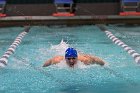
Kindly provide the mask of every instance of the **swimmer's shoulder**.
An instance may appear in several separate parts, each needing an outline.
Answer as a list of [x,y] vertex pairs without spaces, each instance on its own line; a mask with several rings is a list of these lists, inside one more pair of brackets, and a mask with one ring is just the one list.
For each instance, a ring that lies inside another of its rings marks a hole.
[[82,62],[87,65],[89,65],[90,64],[92,60],[91,59],[91,55],[85,54],[81,54],[79,55],[78,56],[78,60]]
[[85,62],[85,56],[83,54],[79,54],[78,56],[78,60],[82,62]]
[[56,56],[52,58],[52,62],[53,64],[60,63],[63,59],[64,61],[64,56]]

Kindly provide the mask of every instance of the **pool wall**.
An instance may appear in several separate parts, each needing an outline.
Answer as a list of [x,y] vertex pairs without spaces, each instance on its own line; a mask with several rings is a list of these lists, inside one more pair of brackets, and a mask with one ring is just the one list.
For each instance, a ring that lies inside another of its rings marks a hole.
[[7,17],[4,17],[0,18],[0,27],[13,26],[37,25],[81,25],[100,24],[121,24],[140,24],[140,16],[121,16],[119,15],[120,9],[120,2],[100,2],[96,3],[76,3],[76,7],[75,16],[71,17],[60,17],[52,16],[53,13],[55,13],[55,8],[54,4],[50,3],[44,4],[7,4],[6,7],[5,12],[7,15]]
[[[54,4],[7,4],[6,9],[6,14],[9,16],[24,16],[22,15],[29,16],[50,16],[55,12],[55,8]],[[120,4],[116,2],[112,3],[84,3],[86,4],[82,3],[78,3],[76,4],[76,8],[75,15],[79,16],[86,15],[119,15],[120,8]],[[17,13],[17,11],[23,12],[21,13]]]

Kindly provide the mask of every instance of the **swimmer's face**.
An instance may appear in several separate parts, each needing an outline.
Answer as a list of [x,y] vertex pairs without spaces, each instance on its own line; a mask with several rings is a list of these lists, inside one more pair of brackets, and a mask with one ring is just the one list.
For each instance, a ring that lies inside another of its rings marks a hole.
[[77,62],[77,57],[67,57],[69,58],[64,58],[66,59],[66,63],[71,67],[73,67]]

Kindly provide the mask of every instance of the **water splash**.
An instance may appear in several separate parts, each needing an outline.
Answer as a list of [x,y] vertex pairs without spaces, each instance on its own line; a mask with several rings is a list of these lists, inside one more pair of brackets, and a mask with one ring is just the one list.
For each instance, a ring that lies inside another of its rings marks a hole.
[[51,46],[51,48],[50,49],[54,51],[56,51],[56,55],[63,55],[64,57],[65,53],[65,50],[69,47],[69,43],[68,45],[67,43],[63,41],[63,38],[60,43],[61,44]]
[[61,61],[60,63],[56,64],[53,66],[52,65],[53,68],[66,69],[70,70],[73,69],[73,70],[76,69],[74,70],[79,69],[90,68],[92,66],[88,66],[83,63],[79,61],[78,61],[76,65],[75,63],[74,69],[70,67],[66,64],[65,60]]

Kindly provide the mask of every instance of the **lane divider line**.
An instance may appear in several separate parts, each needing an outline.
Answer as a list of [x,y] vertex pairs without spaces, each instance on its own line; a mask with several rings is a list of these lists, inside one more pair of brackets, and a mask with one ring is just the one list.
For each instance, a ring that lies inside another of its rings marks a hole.
[[14,41],[3,55],[0,59],[0,67],[5,67],[7,65],[8,61],[8,59],[10,56],[11,55],[15,52],[16,49],[22,41],[23,37],[29,32],[30,28],[29,26],[26,26],[24,31],[19,34]]
[[119,46],[121,46],[128,54],[132,56],[137,64],[140,64],[140,54],[126,44],[120,40],[118,39],[120,38],[118,38],[109,31],[106,29],[104,25],[97,25],[100,29],[106,33],[107,37],[113,41],[113,42]]

